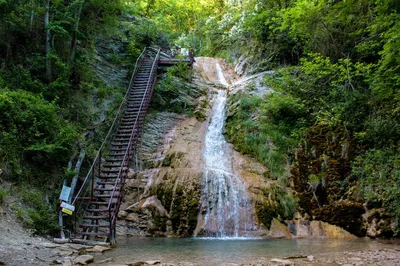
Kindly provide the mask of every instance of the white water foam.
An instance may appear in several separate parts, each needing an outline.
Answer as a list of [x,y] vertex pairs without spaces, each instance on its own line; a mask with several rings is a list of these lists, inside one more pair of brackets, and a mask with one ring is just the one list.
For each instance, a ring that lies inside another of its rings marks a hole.
[[[227,97],[225,90],[218,90],[218,94],[215,96],[211,120],[206,133],[204,150],[203,155],[205,163],[202,198],[204,218],[203,230],[205,235],[222,239],[226,238],[229,239],[249,239],[244,236],[249,232],[255,230],[254,212],[245,190],[242,182],[239,177],[233,174],[230,150],[228,145],[222,133],[225,119],[225,109]],[[219,80],[221,84],[227,87],[229,86],[224,76],[220,66],[217,62],[216,67]]]

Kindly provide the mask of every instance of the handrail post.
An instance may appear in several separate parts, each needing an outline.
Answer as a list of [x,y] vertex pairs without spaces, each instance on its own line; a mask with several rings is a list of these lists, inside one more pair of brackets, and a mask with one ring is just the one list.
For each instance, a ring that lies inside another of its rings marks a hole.
[[91,178],[91,200],[93,200],[94,190],[94,182],[95,180],[94,175],[95,177],[94,171],[92,171]]

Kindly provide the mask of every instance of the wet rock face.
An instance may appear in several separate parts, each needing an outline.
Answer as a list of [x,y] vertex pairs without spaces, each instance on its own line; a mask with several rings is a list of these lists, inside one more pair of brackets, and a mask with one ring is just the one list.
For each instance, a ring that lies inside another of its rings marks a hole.
[[319,220],[335,225],[339,226],[357,236],[368,236],[372,237],[389,236],[393,235],[391,223],[391,219],[384,209],[379,209],[379,206],[370,206],[364,203],[357,190],[357,180],[353,179],[351,175],[351,163],[357,153],[363,147],[357,147],[355,143],[341,130],[332,130],[319,126],[315,126],[310,129],[306,138],[306,144],[297,151],[295,155],[295,164],[291,172],[293,180],[293,187],[298,192],[299,204],[302,212],[310,215],[312,219]]
[[197,216],[199,212],[199,200],[201,192],[202,165],[201,150],[202,146],[201,137],[204,125],[195,118],[189,118],[171,113],[159,113],[150,117],[142,139],[141,151],[137,166],[141,171],[131,171],[125,186],[125,201],[121,207],[118,223],[118,234],[123,235],[180,236],[191,236],[197,224]]
[[356,235],[361,236],[365,235],[365,227],[362,215],[365,213],[361,199],[356,193],[349,191],[356,181],[349,178],[351,171],[351,160],[354,158],[357,148],[354,143],[345,136],[344,132],[339,130],[333,131],[321,126],[314,126],[308,133],[305,146],[300,148],[296,153],[296,162],[292,172],[294,188],[298,193],[299,197],[299,204],[303,212],[307,213],[315,219],[327,222],[341,227]]

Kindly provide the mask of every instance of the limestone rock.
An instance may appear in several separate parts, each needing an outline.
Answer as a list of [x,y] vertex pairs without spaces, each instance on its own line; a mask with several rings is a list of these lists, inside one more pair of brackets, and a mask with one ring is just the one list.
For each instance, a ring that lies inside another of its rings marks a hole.
[[99,261],[97,261],[97,265],[98,264],[108,263],[113,261],[113,258],[106,258],[106,259]]
[[77,264],[81,265],[85,265],[94,261],[94,257],[91,255],[82,255],[75,258],[74,263]]
[[291,239],[292,237],[292,235],[286,225],[283,224],[276,219],[274,218],[271,223],[271,226],[269,232],[269,236],[273,238],[286,238]]
[[328,238],[333,239],[357,239],[357,237],[351,234],[345,230],[337,226],[329,224],[324,222],[321,222],[320,221],[322,230],[323,230]]
[[61,256],[70,256],[74,254],[74,251],[72,250],[62,250],[58,252],[58,255]]
[[275,259],[272,259],[269,261],[273,263],[273,265],[286,266],[294,265],[294,262],[290,261],[291,260],[286,260],[274,258]]
[[57,244],[50,243],[46,243],[42,245],[44,246],[42,247],[54,249],[55,248],[61,247],[61,245]]
[[288,222],[288,227],[293,235],[295,237],[300,238],[309,237],[311,234],[310,223],[311,222],[297,219],[292,222]]
[[144,208],[154,207],[158,212],[161,215],[167,215],[167,211],[166,210],[159,199],[158,200],[157,196],[153,196],[148,198],[142,203],[141,202],[141,207]]
[[92,248],[88,249],[87,248],[87,252],[96,252],[101,253],[105,251],[112,250],[110,249],[112,248],[103,246],[97,245]]
[[235,69],[234,69],[237,74],[241,76],[242,75],[244,74],[247,68],[248,64],[247,60],[244,56],[243,54],[239,59],[239,63],[235,66]]
[[62,266],[72,266],[73,264],[71,259],[69,258],[65,258],[62,262]]

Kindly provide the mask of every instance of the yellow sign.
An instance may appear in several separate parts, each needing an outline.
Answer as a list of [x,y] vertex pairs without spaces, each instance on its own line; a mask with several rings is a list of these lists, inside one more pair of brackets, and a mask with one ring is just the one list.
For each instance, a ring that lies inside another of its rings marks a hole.
[[63,212],[69,215],[72,215],[73,212],[71,210],[64,208],[62,208],[62,212]]

